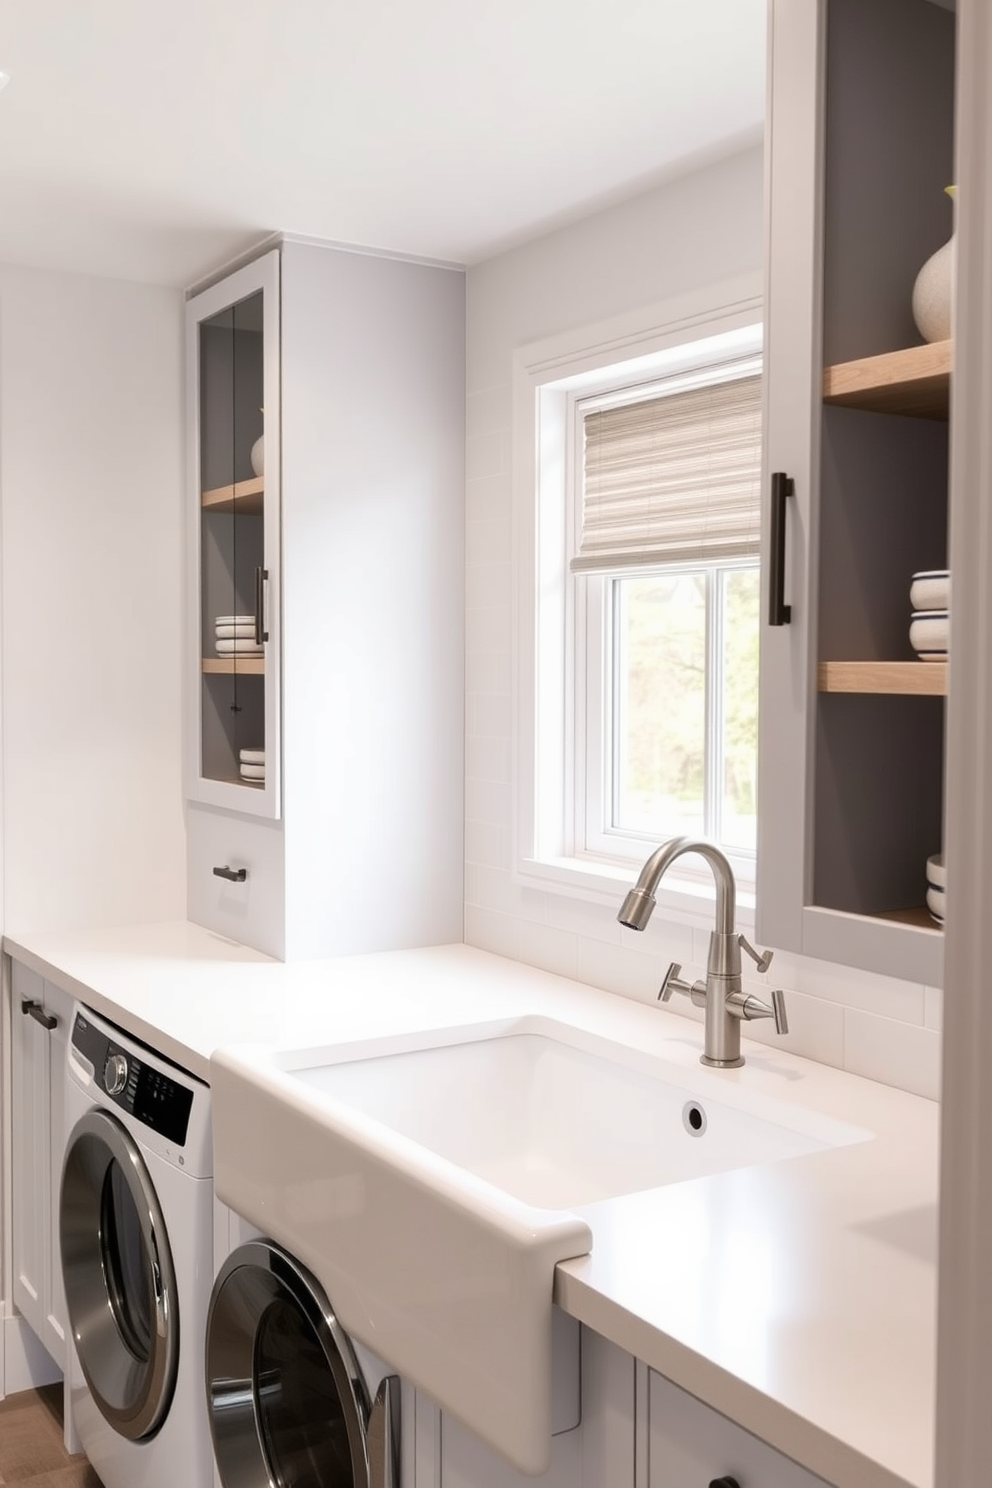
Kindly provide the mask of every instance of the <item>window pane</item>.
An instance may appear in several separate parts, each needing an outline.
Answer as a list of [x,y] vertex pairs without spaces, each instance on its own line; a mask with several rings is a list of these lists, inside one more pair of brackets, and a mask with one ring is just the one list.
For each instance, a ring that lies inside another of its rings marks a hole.
[[697,571],[614,579],[614,727],[615,793],[612,824],[616,829],[662,837],[703,831],[705,766],[706,575]]
[[758,700],[759,575],[757,568],[726,571],[723,575],[723,600],[724,633],[723,640],[722,841],[725,845],[754,851],[756,844],[756,779]]

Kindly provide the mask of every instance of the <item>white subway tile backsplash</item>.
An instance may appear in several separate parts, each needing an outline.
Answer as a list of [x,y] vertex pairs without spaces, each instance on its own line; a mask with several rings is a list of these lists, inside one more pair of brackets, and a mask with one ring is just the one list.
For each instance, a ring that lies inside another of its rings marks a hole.
[[661,974],[656,957],[647,953],[579,935],[578,942],[578,979],[587,984],[643,1002],[651,1003],[656,1000]]
[[474,694],[485,693],[497,693],[509,695],[512,683],[512,662],[509,651],[495,648],[490,650],[475,650],[472,654],[470,661],[471,682]]
[[510,527],[504,520],[474,520],[468,523],[466,531],[466,559],[469,564],[500,563],[510,561],[512,542]]
[[617,921],[615,911],[610,907],[557,894],[548,894],[546,918],[548,923],[578,936],[585,936],[620,948],[622,928]]
[[693,926],[664,919],[657,911],[645,931],[636,931],[625,928],[620,929],[622,944],[638,951],[655,955],[663,969],[671,961],[687,964],[705,965],[708,942],[697,948]]
[[510,442],[508,430],[498,429],[490,432],[469,434],[466,440],[466,476],[469,481],[479,478],[505,473],[508,469]]
[[510,782],[510,744],[508,738],[495,738],[476,735],[470,735],[466,741],[465,769],[467,777],[479,780],[484,780]]
[[547,925],[522,919],[518,926],[518,943],[520,959],[529,964],[558,975],[576,980],[578,976],[578,938],[574,935]]
[[494,475],[476,477],[466,482],[466,524],[468,528],[479,521],[500,521],[510,530],[508,515],[508,476],[502,472]]
[[[790,990],[786,998],[789,1033],[781,1036],[776,1033],[773,1019],[765,1019],[748,1022],[742,1028],[742,1036],[838,1068],[844,1068],[844,1028],[845,1010],[839,1005]],[[744,978],[744,989],[767,1002],[769,987],[777,985],[771,972],[766,986],[760,979]]]
[[546,922],[547,898],[545,891],[528,887],[518,882],[512,873],[478,864],[476,881],[479,895],[479,903],[502,913],[514,914],[523,919],[541,923]]
[[509,835],[499,826],[493,823],[472,821],[465,824],[465,857],[467,865],[482,865],[494,868],[508,870],[510,865],[507,849]]
[[[486,562],[467,565],[466,596],[466,610],[469,617],[481,610],[495,610],[510,615],[511,611],[510,588],[510,566],[508,562]],[[510,634],[508,630],[505,641],[508,650],[510,645]]]
[[512,700],[509,694],[473,693],[473,706],[472,731],[477,737],[497,738],[509,741],[512,727]]
[[472,391],[466,401],[466,426],[468,435],[473,436],[510,429],[512,415],[512,385],[507,382]]
[[857,1008],[884,1017],[921,1026],[924,1020],[924,986],[844,966],[778,952],[767,977],[778,985],[848,1007]]
[[520,953],[518,941],[518,927],[520,922],[513,916],[499,913],[479,905],[467,904],[465,908],[464,931],[466,944],[515,960],[527,960]]
[[844,1068],[850,1072],[936,1100],[940,1091],[941,1036],[939,1032],[851,1008],[845,1008]]
[[509,784],[498,782],[467,779],[465,789],[465,814],[467,820],[503,826],[509,822],[511,788]]

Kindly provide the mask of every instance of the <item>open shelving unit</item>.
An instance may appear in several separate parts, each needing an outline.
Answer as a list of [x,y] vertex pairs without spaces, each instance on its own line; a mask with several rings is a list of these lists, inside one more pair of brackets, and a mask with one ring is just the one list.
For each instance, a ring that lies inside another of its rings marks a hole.
[[827,367],[824,372],[823,399],[825,403],[868,411],[947,420],[949,412],[952,342],[945,341],[912,347]]
[[818,669],[818,691],[830,693],[854,693],[945,697],[947,693],[947,664],[943,662],[901,661],[843,661],[821,662]]
[[[947,421],[949,417],[952,361],[951,341],[916,346],[829,366],[823,374],[823,403],[868,412]],[[824,661],[819,664],[817,684],[819,692],[947,697],[947,663],[913,660]]]

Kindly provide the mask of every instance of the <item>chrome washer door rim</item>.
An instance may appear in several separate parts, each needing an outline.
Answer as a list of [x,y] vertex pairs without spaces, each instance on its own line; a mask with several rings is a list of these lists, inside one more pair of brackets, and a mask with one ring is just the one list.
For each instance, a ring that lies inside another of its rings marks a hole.
[[[259,1338],[266,1309],[276,1302],[297,1310],[320,1350],[336,1389],[346,1436],[353,1488],[371,1488],[368,1433],[370,1406],[364,1381],[348,1335],[341,1327],[321,1286],[294,1258],[270,1241],[252,1241],[237,1248],[222,1266],[213,1286],[206,1331],[206,1386],[208,1414],[217,1467],[224,1488],[281,1488],[282,1477],[270,1454],[262,1403],[265,1387],[259,1376]],[[334,1488],[330,1483],[314,1480],[313,1488]]]
[[[143,1440],[155,1434],[168,1412],[174,1394],[179,1358],[179,1316],[174,1268],[165,1221],[155,1189],[137,1145],[119,1119],[95,1107],[78,1119],[69,1137],[63,1166],[59,1210],[59,1227],[63,1277],[69,1321],[79,1361],[95,1404],[116,1433],[130,1440]],[[149,1331],[147,1358],[139,1357],[121,1329],[107,1272],[104,1194],[115,1163],[136,1212],[144,1261],[148,1271]]]

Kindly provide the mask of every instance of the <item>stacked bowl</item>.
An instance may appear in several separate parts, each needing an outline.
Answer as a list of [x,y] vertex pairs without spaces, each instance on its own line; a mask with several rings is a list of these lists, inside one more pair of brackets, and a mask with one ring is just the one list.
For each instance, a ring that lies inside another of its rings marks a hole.
[[254,749],[242,748],[239,752],[239,772],[242,780],[261,786],[265,784],[265,752],[261,749]]
[[912,577],[910,596],[913,609],[909,633],[910,641],[919,659],[926,661],[945,661],[948,653],[950,576],[947,570],[917,572]]
[[943,853],[931,856],[927,860],[927,890],[926,901],[931,917],[941,925],[944,925],[945,907],[946,873]]

